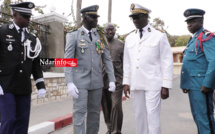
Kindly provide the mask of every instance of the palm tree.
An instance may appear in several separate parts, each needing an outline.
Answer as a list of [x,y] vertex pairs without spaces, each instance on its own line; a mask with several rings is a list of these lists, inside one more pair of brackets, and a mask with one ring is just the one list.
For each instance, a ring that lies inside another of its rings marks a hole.
[[76,19],[77,23],[76,24],[77,26],[75,27],[80,27],[81,23],[81,16],[80,12],[82,4],[82,0],[77,0],[77,4],[76,13]]
[[109,0],[108,15],[108,22],[110,23],[111,22],[111,18],[112,8],[112,0]]

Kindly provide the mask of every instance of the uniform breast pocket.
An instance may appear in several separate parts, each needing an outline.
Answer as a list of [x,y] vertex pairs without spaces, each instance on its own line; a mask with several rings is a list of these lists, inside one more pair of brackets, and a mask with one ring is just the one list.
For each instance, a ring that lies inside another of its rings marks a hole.
[[187,52],[184,56],[185,59],[185,56],[187,60],[195,60],[196,59],[196,55],[195,51],[191,50]]

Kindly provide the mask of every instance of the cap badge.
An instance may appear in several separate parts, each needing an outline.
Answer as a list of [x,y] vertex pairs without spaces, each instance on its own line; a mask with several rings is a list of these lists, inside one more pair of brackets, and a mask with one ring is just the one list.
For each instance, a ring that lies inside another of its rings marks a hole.
[[133,5],[132,3],[130,8],[133,10],[135,6],[134,3]]
[[186,11],[185,14],[186,16],[190,15],[190,11]]
[[31,3],[27,6],[30,8],[34,7],[33,6],[33,4]]
[[96,12],[99,8],[99,6],[96,6]]

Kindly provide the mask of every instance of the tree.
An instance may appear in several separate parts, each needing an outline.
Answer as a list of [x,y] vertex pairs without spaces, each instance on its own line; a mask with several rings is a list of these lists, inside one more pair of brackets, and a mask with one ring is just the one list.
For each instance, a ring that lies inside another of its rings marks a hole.
[[110,23],[111,22],[111,18],[112,8],[112,0],[109,0],[108,13],[108,22]]
[[[82,4],[82,0],[77,0],[76,14],[76,27],[80,27],[81,25],[81,16],[80,12]],[[72,9],[73,9],[73,8],[72,7]]]
[[191,36],[189,35],[184,35],[180,36],[176,39],[174,47],[175,46],[186,46],[186,45],[189,40]]
[[1,12],[9,14],[11,14],[10,6],[9,5],[11,4],[11,0],[4,0],[4,1],[0,8],[1,10]]
[[169,37],[168,35],[168,40],[171,46],[171,47],[175,46],[176,39],[180,37],[176,35],[170,35]]

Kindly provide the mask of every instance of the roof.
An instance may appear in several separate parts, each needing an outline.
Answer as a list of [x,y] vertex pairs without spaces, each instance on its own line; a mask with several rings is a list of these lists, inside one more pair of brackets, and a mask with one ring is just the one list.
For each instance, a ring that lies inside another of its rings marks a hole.
[[182,46],[178,47],[171,47],[171,49],[173,53],[173,54],[182,53],[183,53],[183,52],[186,47],[187,46]]

